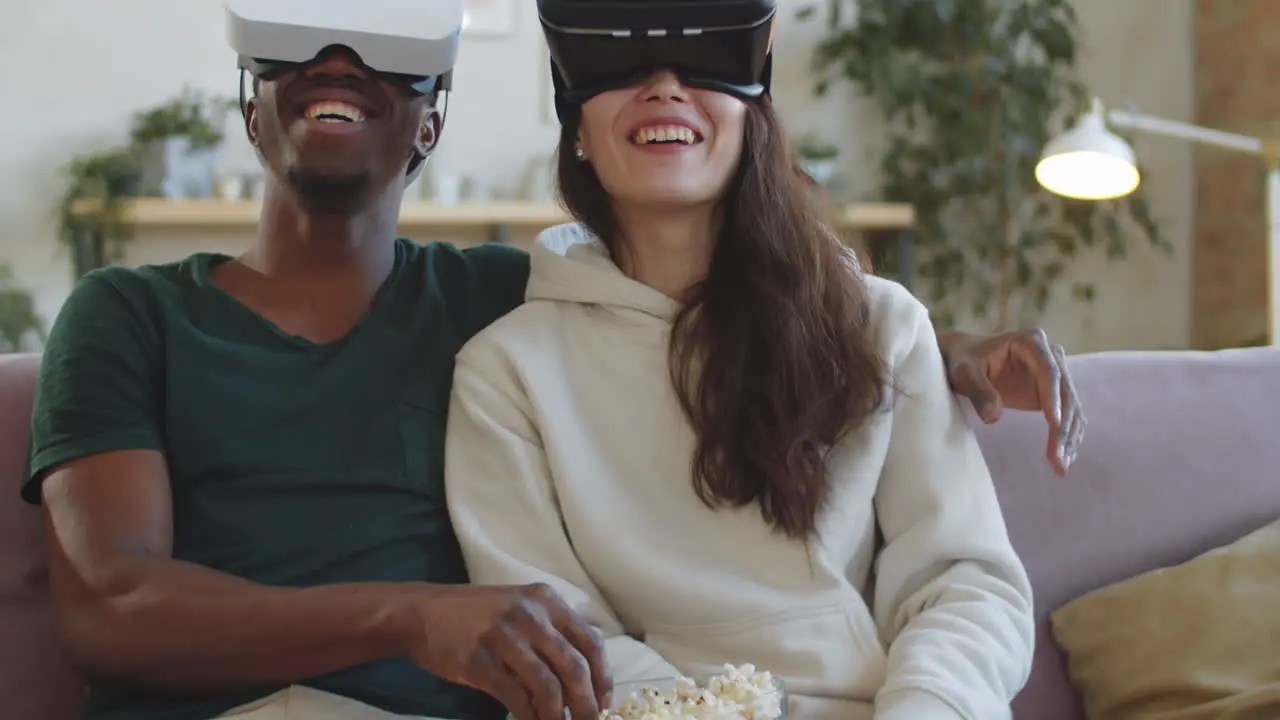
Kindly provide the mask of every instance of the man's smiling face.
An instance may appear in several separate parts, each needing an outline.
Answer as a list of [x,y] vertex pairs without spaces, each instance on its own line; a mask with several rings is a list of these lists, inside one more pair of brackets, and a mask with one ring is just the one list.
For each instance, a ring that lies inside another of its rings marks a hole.
[[317,214],[349,214],[360,211],[394,182],[402,189],[407,165],[416,154],[425,156],[434,148],[441,126],[432,97],[416,95],[399,83],[371,74],[350,52],[336,47],[323,53],[315,62],[259,81],[245,116],[250,136],[261,152],[272,174],[286,182],[307,211]]

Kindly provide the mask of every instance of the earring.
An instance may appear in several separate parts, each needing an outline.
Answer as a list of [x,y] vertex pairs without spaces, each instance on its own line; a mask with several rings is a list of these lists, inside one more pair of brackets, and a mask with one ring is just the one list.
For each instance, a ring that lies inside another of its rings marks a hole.
[[581,161],[585,161],[587,158],[585,150],[581,147],[577,147],[575,151],[575,156],[577,160]]

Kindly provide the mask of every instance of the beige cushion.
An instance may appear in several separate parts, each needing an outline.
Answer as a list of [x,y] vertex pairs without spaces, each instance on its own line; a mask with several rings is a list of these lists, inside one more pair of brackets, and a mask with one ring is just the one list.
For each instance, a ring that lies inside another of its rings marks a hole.
[[1069,675],[1083,696],[1089,720],[1277,720],[1280,716],[1280,522],[1275,522],[1225,547],[1208,552],[1180,566],[1152,571],[1090,593],[1069,602],[1051,615],[1054,636],[1067,657]]

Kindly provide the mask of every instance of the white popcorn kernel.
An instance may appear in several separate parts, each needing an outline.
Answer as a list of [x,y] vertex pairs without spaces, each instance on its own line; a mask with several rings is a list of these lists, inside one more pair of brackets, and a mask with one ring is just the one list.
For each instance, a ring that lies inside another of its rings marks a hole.
[[689,699],[696,698],[700,692],[697,682],[691,678],[687,677],[680,677],[676,683],[676,694],[682,699]]
[[763,671],[752,674],[751,681],[754,686],[765,691],[775,691],[772,674],[768,671]]
[[629,718],[637,717],[640,714],[642,707],[640,699],[633,693],[625,697],[622,702],[618,704],[618,710],[625,716]]

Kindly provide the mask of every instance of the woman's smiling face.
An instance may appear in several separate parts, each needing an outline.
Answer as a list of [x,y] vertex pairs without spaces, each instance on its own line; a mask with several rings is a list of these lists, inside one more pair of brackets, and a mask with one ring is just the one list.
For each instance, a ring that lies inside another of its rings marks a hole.
[[686,87],[669,71],[659,71],[637,85],[597,95],[582,105],[578,147],[595,171],[604,188],[614,200],[644,205],[691,205],[717,202],[723,195],[738,166],[743,147],[746,107],[743,101],[723,93]]

